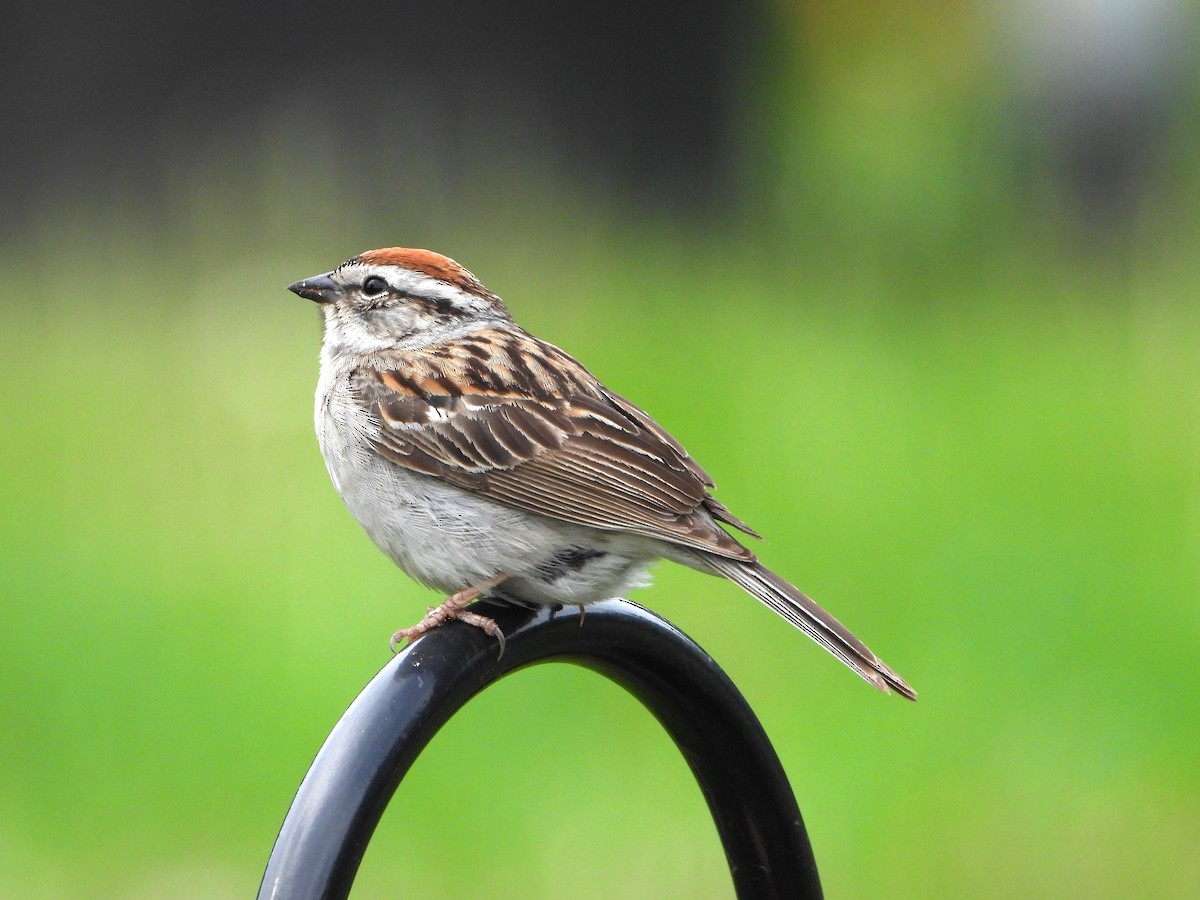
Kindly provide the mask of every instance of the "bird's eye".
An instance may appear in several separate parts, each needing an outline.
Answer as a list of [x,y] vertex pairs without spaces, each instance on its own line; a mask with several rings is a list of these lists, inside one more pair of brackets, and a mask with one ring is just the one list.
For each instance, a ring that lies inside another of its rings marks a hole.
[[389,285],[383,277],[373,275],[364,280],[362,288],[364,294],[369,295],[375,295],[383,293],[389,290]]

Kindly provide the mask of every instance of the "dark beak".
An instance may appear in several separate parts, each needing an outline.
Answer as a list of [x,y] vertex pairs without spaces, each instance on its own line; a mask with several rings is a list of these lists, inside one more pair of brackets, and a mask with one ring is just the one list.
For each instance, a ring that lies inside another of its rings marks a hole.
[[324,303],[334,302],[338,291],[338,287],[331,277],[332,272],[316,276],[289,285],[288,289],[301,297],[317,302]]

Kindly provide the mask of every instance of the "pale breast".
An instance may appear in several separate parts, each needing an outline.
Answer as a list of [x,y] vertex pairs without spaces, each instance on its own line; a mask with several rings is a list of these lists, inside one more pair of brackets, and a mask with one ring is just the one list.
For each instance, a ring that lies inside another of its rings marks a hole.
[[318,390],[315,414],[319,443],[332,481],[346,505],[376,545],[410,576],[434,589],[450,593],[503,571],[512,576],[504,592],[514,598],[536,603],[584,603],[616,596],[643,583],[646,566],[659,555],[657,541],[573,525],[518,510],[447,484],[433,477],[403,468],[377,455],[370,442],[373,424],[365,408],[355,401],[344,381],[323,380]]

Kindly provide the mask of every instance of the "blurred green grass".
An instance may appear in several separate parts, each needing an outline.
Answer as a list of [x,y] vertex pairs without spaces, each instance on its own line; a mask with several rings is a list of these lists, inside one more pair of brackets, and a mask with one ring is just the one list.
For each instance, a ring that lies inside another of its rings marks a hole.
[[[431,602],[368,543],[329,487],[310,428],[318,333],[315,313],[282,286],[381,242],[427,245],[458,258],[505,298],[522,324],[563,346],[665,423],[718,479],[720,498],[769,538],[760,555],[835,612],[922,692],[916,707],[879,696],[728,584],[666,567],[637,599],[681,625],[729,671],[759,713],[791,776],[830,896],[1189,896],[1200,877],[1193,837],[1200,828],[1200,693],[1195,689],[1200,473],[1197,279],[1187,261],[1195,235],[1180,233],[1119,278],[1012,240],[989,251],[990,264],[892,270],[880,247],[776,254],[748,231],[705,234],[559,207],[499,229],[494,218],[455,228],[438,221],[379,233],[334,207],[305,227],[264,205],[235,229],[221,198],[194,202],[185,221],[159,231],[83,217],[4,249],[6,319],[0,584],[7,641],[0,663],[0,860],[7,894],[26,897],[246,896],[252,894],[293,791],[334,720],[388,656],[386,637]],[[682,761],[637,704],[594,675],[558,665],[520,674],[477,699],[431,746],[401,789],[364,864],[356,896],[729,896],[730,884],[711,825]]]

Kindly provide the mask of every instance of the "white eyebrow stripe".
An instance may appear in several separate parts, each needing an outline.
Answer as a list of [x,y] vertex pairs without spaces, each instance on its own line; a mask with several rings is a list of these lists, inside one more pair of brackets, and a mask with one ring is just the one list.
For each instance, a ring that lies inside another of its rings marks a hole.
[[465,310],[482,310],[489,305],[479,297],[456,286],[412,270],[390,267],[385,277],[400,293],[409,294],[418,297],[443,300]]
[[453,285],[420,272],[396,266],[353,263],[339,268],[339,275],[345,283],[360,283],[372,275],[384,278],[392,289],[398,293],[436,301],[440,300],[464,311],[473,312],[485,311],[493,306],[491,302]]

